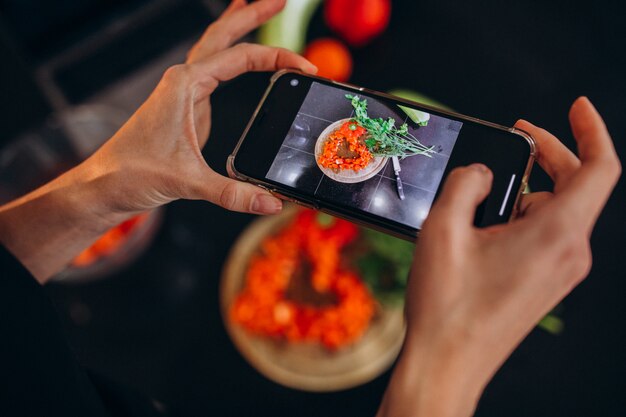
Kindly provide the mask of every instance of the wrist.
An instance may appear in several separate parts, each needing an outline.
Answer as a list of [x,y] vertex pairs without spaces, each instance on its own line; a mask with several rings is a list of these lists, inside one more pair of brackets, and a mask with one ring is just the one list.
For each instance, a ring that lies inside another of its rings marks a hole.
[[102,233],[127,219],[138,212],[122,206],[120,202],[127,198],[130,193],[124,187],[125,182],[122,174],[115,170],[108,172],[100,169],[86,162],[76,167],[58,179],[67,186],[67,191],[64,195],[65,200],[76,209],[75,216],[83,227],[96,232]]
[[19,259],[26,268],[42,283],[65,267],[71,260],[107,230],[129,217],[132,213],[112,212],[108,210],[113,194],[106,178],[79,166],[36,190],[18,199],[0,207],[0,242]]
[[408,335],[393,373],[379,416],[408,416],[463,417],[472,415],[489,377],[480,363],[479,345],[473,342],[473,336],[462,331],[453,335],[442,335],[426,338],[419,335]]

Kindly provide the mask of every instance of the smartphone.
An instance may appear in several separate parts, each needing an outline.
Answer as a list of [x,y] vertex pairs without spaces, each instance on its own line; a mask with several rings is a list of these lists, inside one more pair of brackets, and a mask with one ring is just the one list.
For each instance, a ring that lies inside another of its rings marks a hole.
[[360,87],[305,74],[294,70],[283,70],[273,75],[269,86],[228,161],[228,172],[232,177],[258,185],[283,199],[338,216],[405,239],[415,240],[447,174],[456,167],[479,162],[489,167],[494,175],[492,191],[476,211],[475,224],[480,227],[508,222],[514,214],[534,161],[535,143],[530,135],[518,129],[506,127]]

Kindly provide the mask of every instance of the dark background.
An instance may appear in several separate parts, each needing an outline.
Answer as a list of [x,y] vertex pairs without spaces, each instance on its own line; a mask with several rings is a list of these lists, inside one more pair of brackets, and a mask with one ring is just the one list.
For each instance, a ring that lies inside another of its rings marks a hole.
[[[220,271],[231,244],[253,216],[230,213],[202,202],[177,202],[169,206],[164,222],[153,244],[133,265],[103,281],[77,286],[54,284],[47,286],[64,320],[71,343],[84,364],[182,410],[199,415],[345,416],[374,414],[388,378],[388,374],[358,388],[331,394],[313,394],[286,389],[264,379],[241,358],[227,337],[219,315],[217,294]],[[624,11],[610,2],[471,2],[444,0],[435,2],[395,1],[391,25],[385,34],[363,49],[353,51],[356,66],[351,82],[382,91],[398,87],[413,88],[471,116],[509,125],[521,116],[550,130],[573,148],[566,112],[577,95],[588,95],[604,117],[623,161],[625,153],[626,72]],[[212,1],[91,1],[78,11],[77,1],[43,2],[0,1],[2,46],[0,110],[1,143],[8,144],[18,132],[41,123],[51,110],[104,99],[125,106],[130,113],[148,92],[140,89],[134,97],[116,101],[110,87],[126,80],[128,88],[142,84],[137,75],[158,73],[185,54],[167,54],[173,48],[185,49],[222,5]],[[565,322],[565,331],[557,337],[536,329],[513,354],[487,388],[476,413],[480,416],[622,416],[626,407],[626,360],[624,356],[626,275],[625,185],[621,180],[591,238],[595,262],[590,276],[563,302],[559,313]],[[222,87],[213,97],[214,128],[204,153],[211,166],[223,172],[226,159],[267,84],[268,76],[260,74],[245,76]],[[535,190],[550,188],[546,175],[535,168],[530,185]],[[310,27],[309,38],[328,34],[318,11]],[[76,12],[71,18],[50,15],[44,2]],[[81,49],[74,46],[94,37],[100,41]],[[157,78],[148,74],[144,85],[153,86]],[[51,98],[50,81],[60,93]]]

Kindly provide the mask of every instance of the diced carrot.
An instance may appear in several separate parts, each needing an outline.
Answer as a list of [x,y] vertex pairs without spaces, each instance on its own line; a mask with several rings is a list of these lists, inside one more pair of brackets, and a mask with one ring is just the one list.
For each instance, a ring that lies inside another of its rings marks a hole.
[[91,248],[87,248],[82,252],[72,261],[72,265],[76,267],[84,267],[90,265],[95,262],[98,258],[97,254],[92,251]]

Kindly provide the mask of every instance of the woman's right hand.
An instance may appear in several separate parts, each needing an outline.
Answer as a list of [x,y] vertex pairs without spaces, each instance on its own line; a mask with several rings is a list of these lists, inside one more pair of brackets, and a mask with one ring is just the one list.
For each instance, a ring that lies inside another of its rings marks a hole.
[[548,312],[588,275],[591,265],[589,238],[595,223],[620,175],[621,167],[610,137],[602,119],[587,98],[579,98],[572,106],[569,118],[578,145],[579,159],[553,135],[524,121],[519,121],[515,126],[528,132],[536,139],[539,151],[538,162],[555,182],[554,193],[536,193],[525,196],[522,203],[521,216],[509,224],[479,229],[473,226],[474,211],[489,192],[492,184],[492,173],[482,164],[457,169],[451,173],[423,228],[418,244],[407,291],[406,307],[408,330],[404,348],[379,415],[468,416],[472,413],[485,385],[518,344]]

